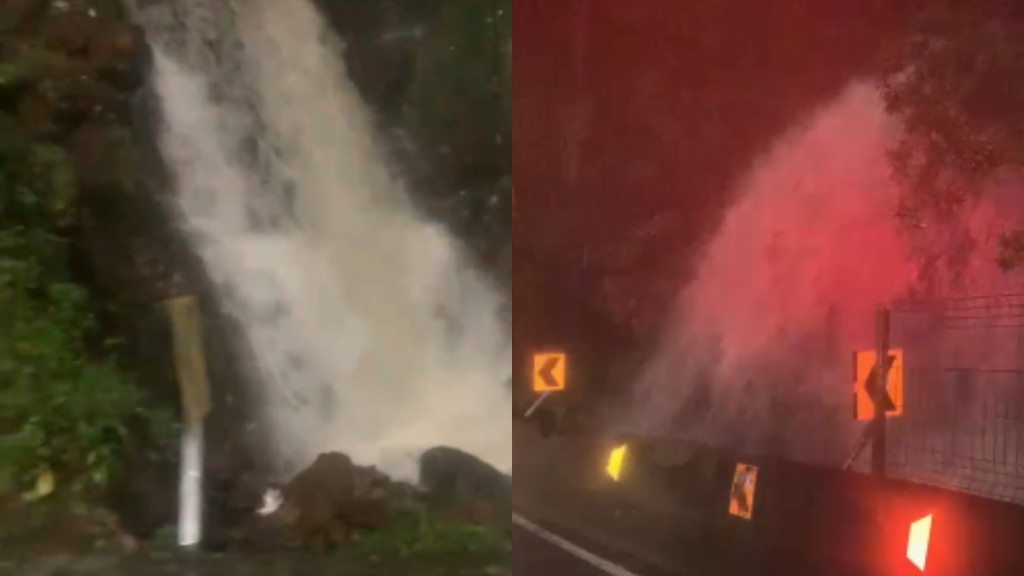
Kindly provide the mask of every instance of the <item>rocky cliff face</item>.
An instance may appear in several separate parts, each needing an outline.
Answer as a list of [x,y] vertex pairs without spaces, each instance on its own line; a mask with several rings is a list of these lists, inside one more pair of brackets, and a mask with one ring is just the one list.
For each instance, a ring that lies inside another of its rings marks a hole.
[[[52,206],[52,228],[72,246],[74,278],[94,294],[107,335],[122,339],[122,362],[153,396],[170,406],[178,405],[168,327],[159,302],[174,295],[197,294],[204,310],[208,369],[216,386],[214,403],[218,411],[210,435],[211,493],[229,493],[255,465],[246,458],[248,440],[228,423],[244,422],[245,347],[233,321],[219,310],[217,300],[199,262],[175,229],[167,195],[169,181],[154,143],[159,120],[147,79],[152,56],[141,30],[129,22],[120,0],[9,0],[0,7],[0,146],[23,149],[38,158],[33,166],[52,183],[38,200]],[[460,3],[402,0],[323,0],[318,4],[345,40],[348,69],[366,99],[378,110],[381,129],[391,134],[395,156],[411,178],[423,209],[449,223],[482,260],[498,270],[510,224],[511,190],[504,172],[501,85],[501,2]],[[128,454],[127,473],[115,484],[130,530],[146,533],[173,519],[175,485],[172,454],[156,464],[143,454]],[[480,54],[493,52],[494,58],[481,59]],[[0,196],[0,216],[7,202]]]
[[444,0],[317,0],[318,7],[344,40],[346,66],[365,99],[377,110],[382,127],[392,135],[393,151],[414,184],[415,195],[426,212],[448,223],[487,267],[507,277],[510,267],[510,243],[514,198],[506,160],[507,126],[505,91],[509,41],[506,28],[509,0],[481,0],[474,2],[452,2]]

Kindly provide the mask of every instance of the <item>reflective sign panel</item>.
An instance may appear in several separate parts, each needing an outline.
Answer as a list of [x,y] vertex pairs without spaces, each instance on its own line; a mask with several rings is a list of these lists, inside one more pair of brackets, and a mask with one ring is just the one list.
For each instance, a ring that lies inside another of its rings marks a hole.
[[610,453],[606,469],[607,474],[615,481],[618,482],[620,478],[627,451],[627,446],[624,444],[617,447]]
[[752,465],[738,463],[734,475],[730,496],[729,514],[746,519],[752,519],[754,499],[756,487],[758,468]]
[[565,354],[560,352],[536,353],[533,358],[533,391],[538,392],[548,392],[564,390],[566,383],[566,365],[567,359]]
[[910,527],[907,550],[907,557],[922,573],[925,569],[932,525],[933,515],[929,515],[912,523]]
[[[876,374],[879,368],[877,361],[877,350],[861,350],[854,353],[855,403],[854,407],[856,420],[870,420],[874,418],[874,393],[878,383]],[[886,371],[886,394],[883,399],[886,406],[886,413],[891,416],[901,416],[903,411],[904,376],[903,378],[904,352],[898,349],[889,350],[889,357],[882,369]]]

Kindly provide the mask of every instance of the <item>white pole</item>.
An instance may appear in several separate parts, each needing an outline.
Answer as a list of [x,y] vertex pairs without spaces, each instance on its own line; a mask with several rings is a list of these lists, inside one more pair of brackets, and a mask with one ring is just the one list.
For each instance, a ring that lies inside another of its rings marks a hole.
[[198,545],[202,537],[202,525],[203,503],[202,492],[204,439],[203,420],[198,418],[185,425],[181,442],[181,455],[179,497],[178,542],[181,547],[192,547]]
[[529,418],[540,406],[546,399],[550,395],[551,391],[546,391],[541,394],[531,407],[527,410],[524,416],[525,418]]

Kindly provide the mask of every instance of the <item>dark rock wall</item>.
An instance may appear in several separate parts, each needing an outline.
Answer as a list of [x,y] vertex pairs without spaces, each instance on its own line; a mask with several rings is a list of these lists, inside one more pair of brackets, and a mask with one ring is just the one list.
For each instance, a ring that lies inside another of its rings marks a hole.
[[[229,496],[264,472],[251,449],[260,441],[247,425],[245,395],[249,352],[238,326],[220,309],[218,298],[200,263],[176,228],[173,207],[168,196],[173,177],[163,164],[156,144],[160,122],[155,95],[146,83],[152,56],[141,30],[128,22],[120,0],[10,0],[0,5],[0,113],[22,140],[56,145],[74,172],[74,216],[66,225],[75,241],[75,272],[103,304],[105,330],[125,340],[122,355],[125,365],[158,401],[177,407],[178,399],[168,322],[160,302],[170,297],[192,293],[200,297],[205,323],[205,344],[215,408],[210,420],[208,463],[213,522],[230,517]],[[412,182],[411,189],[425,211],[450,223],[479,258],[493,266],[498,261],[511,192],[504,182],[499,83],[491,78],[501,73],[495,2],[320,0],[319,6],[346,42],[345,62],[362,95],[378,113],[381,129],[391,135],[396,162]],[[119,507],[130,530],[144,534],[173,521],[176,499],[175,452],[162,455],[128,454],[125,474],[114,484]],[[479,63],[481,53],[495,56]]]

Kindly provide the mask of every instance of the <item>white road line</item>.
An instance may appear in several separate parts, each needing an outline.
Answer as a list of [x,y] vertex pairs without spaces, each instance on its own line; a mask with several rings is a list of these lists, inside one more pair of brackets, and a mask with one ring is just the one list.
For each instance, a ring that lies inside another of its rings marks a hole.
[[512,518],[514,524],[583,561],[611,576],[638,576],[638,575],[622,567],[600,557],[550,532],[519,515],[513,513]]

